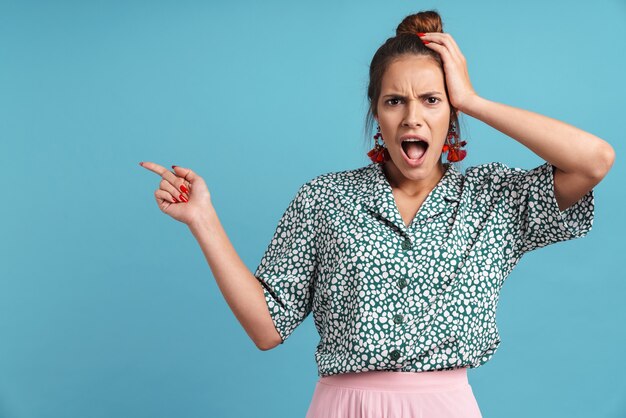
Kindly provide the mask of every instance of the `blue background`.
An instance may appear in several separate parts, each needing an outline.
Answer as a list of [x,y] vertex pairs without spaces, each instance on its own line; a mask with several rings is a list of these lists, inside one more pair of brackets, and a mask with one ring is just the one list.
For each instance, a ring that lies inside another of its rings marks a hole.
[[[466,57],[472,84],[480,96],[565,121],[611,142],[617,156],[612,170],[596,188],[594,228],[587,237],[557,244],[526,254],[504,284],[497,313],[502,343],[491,361],[468,374],[484,417],[626,417],[626,326],[624,255],[624,120],[626,12],[625,1],[421,1],[210,2],[194,1],[1,1],[0,6],[0,159],[4,188],[0,225],[0,416],[13,418],[100,417],[304,417],[318,378],[313,353],[319,338],[310,315],[285,344],[265,353],[256,348],[227,306],[196,241],[184,225],[161,213],[153,198],[161,178],[138,165],[139,160],[190,167],[205,179],[225,230],[245,264],[253,271],[271,238],[279,218],[301,184],[319,174],[368,165],[363,131],[368,67],[372,56],[405,15],[436,7]],[[543,161],[530,150],[478,120],[463,115],[461,127],[469,152],[461,167],[499,160],[513,167],[533,168]]]

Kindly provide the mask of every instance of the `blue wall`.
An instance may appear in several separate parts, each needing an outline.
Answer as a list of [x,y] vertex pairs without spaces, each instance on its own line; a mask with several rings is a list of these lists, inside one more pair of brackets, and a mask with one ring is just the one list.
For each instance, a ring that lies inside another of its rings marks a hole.
[[[0,213],[0,416],[9,418],[128,417],[304,417],[317,379],[314,351],[318,338],[310,316],[283,346],[266,352],[258,351],[227,306],[198,246],[186,226],[159,212],[153,197],[160,178],[138,165],[139,160],[190,167],[206,180],[225,230],[247,267],[255,269],[283,210],[301,184],[320,173],[357,168],[368,163],[363,135],[368,67],[372,55],[405,15],[436,7],[465,55],[474,89],[487,99],[538,112],[580,127],[610,142],[618,155],[612,171],[596,188],[594,229],[587,237],[550,246],[526,255],[509,277],[501,295],[497,318],[503,344],[490,362],[469,372],[470,381],[485,417],[626,417],[626,326],[624,254],[624,124],[626,5],[623,0],[595,2],[397,1],[234,2],[178,1],[4,1],[0,2],[0,158],[4,199]],[[543,163],[533,152],[476,119],[465,117],[462,126],[469,145],[465,167],[494,160],[529,169]]]

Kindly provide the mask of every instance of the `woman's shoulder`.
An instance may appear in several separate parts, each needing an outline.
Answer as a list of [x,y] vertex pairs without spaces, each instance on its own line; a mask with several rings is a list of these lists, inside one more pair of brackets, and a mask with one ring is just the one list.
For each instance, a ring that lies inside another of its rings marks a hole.
[[[511,180],[517,178],[522,174],[526,173],[530,170],[522,168],[509,166],[505,163],[497,161],[493,161],[475,165],[467,168],[465,171],[465,177],[467,182],[472,183],[499,182]],[[534,168],[536,170],[546,165],[544,164]]]
[[301,185],[298,194],[302,194],[306,195],[313,205],[319,208],[328,204],[335,204],[341,201],[357,199],[367,193],[367,189],[376,181],[376,167],[371,164],[370,165],[349,169],[331,171],[322,173],[310,178]]
[[511,168],[503,162],[495,161],[483,163],[468,167],[465,171],[465,176],[469,178],[476,179],[482,178],[493,175],[498,173],[502,173],[510,170]]
[[340,192],[362,187],[370,182],[374,168],[372,164],[351,169],[339,170],[321,173],[315,176],[306,181],[305,185],[312,188],[325,189],[328,191],[333,191]]

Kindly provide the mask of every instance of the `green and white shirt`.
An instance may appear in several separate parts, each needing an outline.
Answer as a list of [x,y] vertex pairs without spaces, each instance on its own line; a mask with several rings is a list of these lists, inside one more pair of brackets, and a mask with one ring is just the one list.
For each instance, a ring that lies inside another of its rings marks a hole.
[[321,174],[302,185],[284,213],[254,275],[262,285],[270,313],[283,342],[311,312],[320,337],[315,353],[319,376],[375,370],[428,371],[481,366],[492,357],[501,341],[496,322],[496,311],[501,285],[524,253],[550,244],[584,236],[591,230],[594,216],[594,190],[588,193],[572,206],[561,212],[554,194],[553,166],[547,162],[533,169],[510,168],[503,163],[493,162],[467,168],[464,175],[452,164],[445,162],[446,173],[426,198],[409,226],[404,225],[382,165],[373,163],[357,169]]

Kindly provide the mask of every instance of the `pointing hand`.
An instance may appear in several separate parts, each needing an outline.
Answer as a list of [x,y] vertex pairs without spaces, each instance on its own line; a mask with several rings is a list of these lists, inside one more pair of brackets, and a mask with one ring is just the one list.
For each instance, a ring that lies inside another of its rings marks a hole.
[[188,225],[194,221],[212,205],[209,191],[204,180],[190,169],[181,167],[176,167],[171,171],[158,164],[150,162],[141,162],[141,166],[159,175],[162,179],[157,190],[154,193],[159,209],[173,218]]

